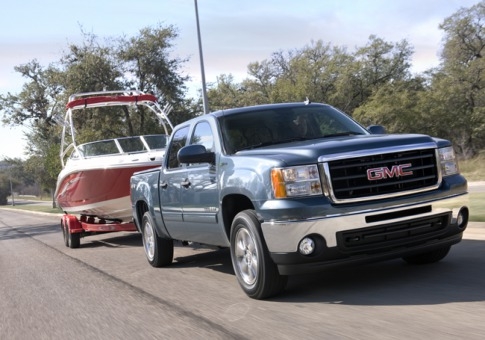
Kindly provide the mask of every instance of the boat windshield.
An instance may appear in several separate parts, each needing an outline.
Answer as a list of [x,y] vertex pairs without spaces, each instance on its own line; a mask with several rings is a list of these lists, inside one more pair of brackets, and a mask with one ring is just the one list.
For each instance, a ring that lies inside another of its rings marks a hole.
[[107,140],[99,141],[83,144],[78,146],[78,150],[79,156],[76,152],[72,154],[71,158],[79,158],[75,156],[78,156],[82,158],[87,157],[118,154],[119,150],[114,139],[112,140]]
[[240,114],[235,114],[219,117],[220,122],[223,126],[225,148],[229,154],[236,153],[237,151],[296,141],[310,140],[342,136],[369,134],[365,129],[347,115],[328,105],[288,107],[273,107]]
[[147,136],[142,136],[148,145],[151,150],[158,150],[163,149],[166,147],[168,139],[169,136],[165,135],[145,135]]
[[70,157],[72,159],[86,158],[95,157],[137,153],[146,152],[154,150],[162,150],[166,147],[168,136],[166,135],[148,135],[144,136],[126,137],[92,142],[79,145],[73,152]]

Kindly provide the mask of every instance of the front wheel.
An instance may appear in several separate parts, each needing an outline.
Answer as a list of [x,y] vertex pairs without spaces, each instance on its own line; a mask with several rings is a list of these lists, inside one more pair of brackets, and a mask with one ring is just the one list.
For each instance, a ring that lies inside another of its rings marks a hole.
[[161,267],[166,266],[172,263],[173,259],[173,240],[159,237],[156,232],[153,220],[149,212],[146,212],[143,217],[142,222],[142,234],[143,244],[145,252],[147,259],[151,266],[156,267]]
[[287,276],[280,275],[276,266],[270,257],[265,243],[262,237],[260,223],[257,218],[256,213],[252,210],[245,210],[236,215],[231,226],[231,257],[234,270],[239,283],[246,294],[250,297],[256,299],[264,299],[279,294],[285,289],[287,281]]
[[444,246],[446,247],[441,248],[431,251],[415,255],[407,256],[403,257],[403,260],[410,264],[428,264],[437,262],[444,258],[448,253],[451,247],[452,246]]

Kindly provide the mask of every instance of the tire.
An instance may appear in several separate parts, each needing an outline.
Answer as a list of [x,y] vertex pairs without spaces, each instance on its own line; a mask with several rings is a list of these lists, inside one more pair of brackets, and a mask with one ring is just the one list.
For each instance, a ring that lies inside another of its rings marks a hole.
[[162,267],[167,266],[171,264],[173,260],[173,252],[174,248],[172,239],[162,238],[157,235],[154,225],[155,225],[149,212],[147,212],[143,215],[142,224],[142,233],[143,245],[144,249],[147,259],[151,266],[156,267]]
[[73,249],[81,247],[80,246],[80,240],[81,234],[79,233],[71,233],[68,227],[66,232],[67,236],[67,245],[68,247]]
[[74,248],[78,248],[80,247],[80,243],[81,233],[71,233],[69,227],[68,221],[63,218],[62,220],[61,218],[61,226],[63,233],[64,242],[65,246],[74,249]]
[[67,233],[67,227],[64,221],[64,219],[61,219],[61,226],[63,234],[63,238],[65,246],[68,247],[69,247],[69,241]]
[[252,210],[245,210],[236,215],[231,226],[231,247],[230,252],[234,270],[239,283],[244,292],[250,297],[256,299],[265,299],[276,295],[284,291],[287,281],[287,276],[280,275],[276,266],[270,257],[265,243],[262,237],[260,223],[257,218],[256,213]]
[[448,253],[451,247],[452,246],[445,246],[445,247],[424,253],[408,256],[403,257],[403,260],[410,264],[414,264],[417,265],[434,263],[439,261],[443,259]]

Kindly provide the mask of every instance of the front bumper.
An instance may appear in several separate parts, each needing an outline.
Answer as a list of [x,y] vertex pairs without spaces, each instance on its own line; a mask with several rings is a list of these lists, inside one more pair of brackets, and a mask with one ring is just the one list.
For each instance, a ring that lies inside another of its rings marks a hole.
[[[428,251],[460,242],[463,232],[466,228],[468,216],[467,211],[468,197],[466,193],[443,199],[396,207],[357,211],[340,215],[335,214],[327,217],[295,221],[279,221],[263,222],[261,226],[266,244],[273,260],[278,266],[281,275],[288,275],[312,272],[326,267],[344,264],[359,263],[395,258]],[[311,255],[303,255],[298,252],[299,241],[308,236],[312,237],[315,241],[316,249]],[[466,221],[458,225],[458,214],[460,210],[466,213]]]

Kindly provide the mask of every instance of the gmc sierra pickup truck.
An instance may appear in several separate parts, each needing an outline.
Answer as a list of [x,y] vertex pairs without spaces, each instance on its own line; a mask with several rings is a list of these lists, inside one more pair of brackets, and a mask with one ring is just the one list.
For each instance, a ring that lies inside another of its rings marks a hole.
[[433,263],[445,257],[453,244],[460,242],[468,222],[467,181],[459,172],[453,148],[449,141],[420,134],[386,134],[382,126],[363,127],[347,115],[328,105],[313,103],[285,103],[223,110],[200,116],[175,127],[170,138],[162,167],[136,173],[131,177],[131,196],[134,222],[141,233],[148,262],[155,267],[166,266],[173,262],[174,240],[187,241],[221,247],[229,247],[233,266],[239,284],[249,297],[263,299],[281,293],[285,288],[288,275],[311,272],[338,265],[399,258],[413,264]]

